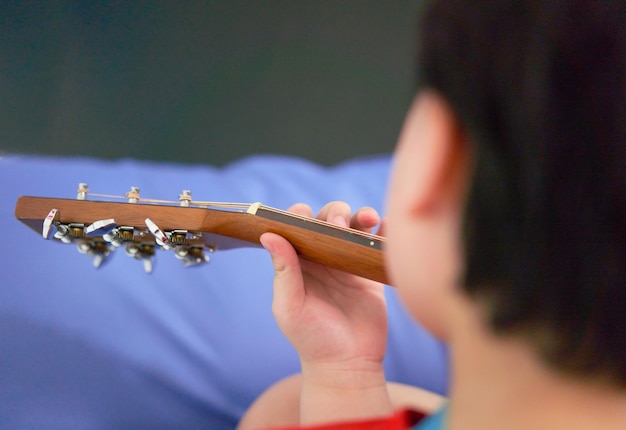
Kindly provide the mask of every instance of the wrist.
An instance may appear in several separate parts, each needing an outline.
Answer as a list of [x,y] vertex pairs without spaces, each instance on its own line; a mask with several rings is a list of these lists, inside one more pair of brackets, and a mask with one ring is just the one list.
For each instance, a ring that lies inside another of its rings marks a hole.
[[342,389],[351,390],[366,389],[378,386],[386,386],[386,382],[382,362],[377,360],[357,359],[335,362],[301,362],[302,373],[303,381],[314,386],[325,387],[329,389]]
[[352,361],[336,363],[302,363],[301,424],[306,424],[353,419],[363,419],[386,416],[392,413],[392,407],[390,402],[383,368],[381,363],[362,361]]

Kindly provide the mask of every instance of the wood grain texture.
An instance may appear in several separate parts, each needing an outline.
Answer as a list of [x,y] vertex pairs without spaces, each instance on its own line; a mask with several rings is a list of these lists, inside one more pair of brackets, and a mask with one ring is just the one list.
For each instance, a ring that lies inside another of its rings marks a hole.
[[145,231],[145,218],[151,218],[163,231],[186,230],[192,233],[202,233],[202,238],[206,245],[221,250],[243,247],[260,246],[259,237],[266,232],[272,232],[283,236],[291,243],[302,258],[373,280],[388,283],[383,264],[382,249],[384,238],[348,229],[335,227],[330,224],[299,217],[290,217],[287,213],[262,206],[256,214],[239,211],[218,210],[209,208],[172,206],[163,205],[49,198],[24,196],[18,199],[15,211],[16,218],[40,234],[44,219],[52,208],[60,210],[60,223],[79,223],[87,225],[102,219],[113,218],[118,226],[131,226]]

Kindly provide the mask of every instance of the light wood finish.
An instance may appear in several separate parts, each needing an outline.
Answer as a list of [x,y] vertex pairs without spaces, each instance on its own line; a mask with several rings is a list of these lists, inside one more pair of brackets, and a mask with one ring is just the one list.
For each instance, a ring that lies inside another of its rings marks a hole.
[[259,238],[265,232],[274,232],[286,238],[303,258],[370,279],[387,283],[382,256],[383,237],[333,225],[329,223],[299,216],[259,204],[251,205],[252,211],[215,209],[199,207],[184,207],[172,205],[65,199],[23,196],[17,200],[15,217],[41,235],[44,217],[55,207],[60,213],[59,222],[63,224],[76,223],[87,225],[102,219],[113,218],[118,226],[130,226],[145,231],[145,219],[150,217],[163,231],[186,230],[192,233],[202,233],[202,239],[207,246],[220,250],[249,246],[260,246]]

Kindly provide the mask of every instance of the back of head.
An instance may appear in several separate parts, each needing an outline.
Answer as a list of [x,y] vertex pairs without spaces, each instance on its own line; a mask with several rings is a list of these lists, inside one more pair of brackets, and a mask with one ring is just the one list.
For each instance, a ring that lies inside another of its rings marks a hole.
[[434,1],[426,10],[420,28],[419,83],[440,93],[454,109],[471,143],[476,165],[465,216],[466,273],[463,285],[469,294],[487,305],[489,322],[496,332],[523,336],[555,368],[581,375],[607,378],[626,389],[626,5],[620,1],[489,1]]

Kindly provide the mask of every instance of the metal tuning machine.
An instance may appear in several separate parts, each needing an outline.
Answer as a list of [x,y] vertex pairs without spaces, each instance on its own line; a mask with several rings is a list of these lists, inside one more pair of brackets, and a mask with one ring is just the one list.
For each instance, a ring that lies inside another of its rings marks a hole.
[[[75,222],[69,223],[61,223],[61,212],[54,207],[44,219],[41,234],[46,239],[55,239],[65,243],[75,243],[79,252],[92,258],[94,267],[99,268],[114,250],[123,246],[128,255],[143,262],[144,270],[150,274],[153,269],[153,259],[157,249],[171,250],[177,259],[181,260],[184,267],[198,266],[209,262],[209,258],[204,251],[214,252],[214,248],[207,246],[202,237],[202,233],[195,233],[184,230],[163,231],[151,218],[145,218],[145,227],[137,226],[117,225],[115,219],[109,218],[98,220],[88,225]],[[139,187],[134,186],[121,197],[131,204],[138,204],[141,200]],[[192,203],[191,190],[183,190],[178,197],[178,204],[183,207],[189,207]],[[86,200],[90,191],[87,183],[79,183],[77,191],[76,200]],[[100,194],[90,194],[97,197],[105,197]],[[144,202],[155,202],[150,200]]]
[[[155,239],[156,243],[166,250],[173,250],[176,257],[182,261],[184,267],[188,267],[200,265],[209,262],[209,257],[204,252],[204,245],[195,243],[190,239],[189,233],[185,230],[174,230],[170,232],[165,232],[154,223],[150,218],[146,218],[145,222],[148,229]],[[196,239],[198,238],[191,236],[191,239]]]

